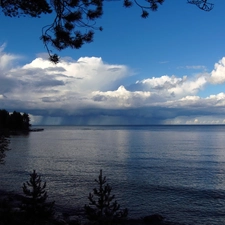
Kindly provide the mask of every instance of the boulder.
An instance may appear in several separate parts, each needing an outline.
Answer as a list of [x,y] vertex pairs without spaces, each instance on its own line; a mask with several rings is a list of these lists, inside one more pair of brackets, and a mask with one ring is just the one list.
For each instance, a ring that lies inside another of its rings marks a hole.
[[161,225],[163,223],[164,217],[159,214],[152,214],[154,215],[146,216],[144,217],[143,220],[145,223],[145,224],[152,225]]

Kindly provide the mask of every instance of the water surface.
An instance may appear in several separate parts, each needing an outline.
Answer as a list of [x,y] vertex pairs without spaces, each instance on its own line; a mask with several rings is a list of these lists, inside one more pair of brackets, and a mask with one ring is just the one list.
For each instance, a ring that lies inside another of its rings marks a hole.
[[169,221],[177,221],[192,225],[220,225],[225,224],[225,126],[113,126],[61,127],[47,126],[43,132],[33,132],[26,136],[12,136],[10,146],[12,150],[7,152],[6,163],[0,170],[1,189],[16,190],[21,189],[22,185],[28,178],[34,168],[47,182],[49,197],[55,200],[57,204],[68,209],[75,206],[83,207],[88,201],[87,196],[95,186],[94,180],[99,174],[99,170],[103,168],[103,175],[107,176],[108,183],[113,187],[112,191],[122,208],[128,207],[130,217],[139,217],[155,213],[159,213],[165,216]]

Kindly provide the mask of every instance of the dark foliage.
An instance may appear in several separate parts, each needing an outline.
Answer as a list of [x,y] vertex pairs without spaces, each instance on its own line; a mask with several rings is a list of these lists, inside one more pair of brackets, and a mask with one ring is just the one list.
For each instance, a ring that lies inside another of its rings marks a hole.
[[5,152],[9,150],[9,142],[10,144],[9,136],[2,130],[0,130],[0,164],[3,163],[4,163],[5,153]]
[[55,0],[50,2],[53,9],[56,14],[54,21],[49,25],[43,27],[41,39],[46,47],[50,56],[50,60],[55,63],[59,62],[59,58],[57,54],[52,54],[48,47],[49,44],[59,51],[64,49],[68,47],[72,48],[79,49],[83,44],[92,42],[95,29],[101,30],[101,27],[95,27],[95,20],[100,17],[103,13],[103,0]]
[[98,178],[99,179],[94,181],[97,183],[98,187],[93,189],[93,193],[90,193],[88,198],[89,200],[89,205],[85,205],[85,211],[88,219],[95,224],[105,225],[108,224],[112,224],[119,221],[124,218],[126,218],[128,214],[128,209],[120,210],[120,205],[114,200],[115,196],[110,194],[112,189],[110,185],[106,183],[106,177],[102,177],[102,170],[100,170],[100,174]]
[[10,117],[9,112],[4,109],[3,109],[1,110],[0,111],[0,129],[7,129],[9,127],[9,123]]
[[28,131],[31,125],[30,123],[30,119],[28,114],[26,113],[21,114],[21,113],[15,111],[11,114],[5,110],[3,109],[4,110],[0,110],[0,130],[5,130],[9,129],[10,130],[15,131],[19,130]]
[[[43,42],[49,54],[49,60],[57,64],[59,61],[59,56],[55,54],[49,49],[49,45],[52,45],[56,49],[60,51],[68,47],[76,49],[81,48],[83,44],[93,42],[94,30],[98,30],[102,31],[102,27],[96,26],[96,20],[102,16],[103,12],[103,0],[28,0],[0,0],[0,7],[5,16],[14,17],[26,16],[27,15],[33,17],[39,17],[43,14],[55,13],[55,19],[48,25],[44,26],[42,30],[42,34],[40,38]],[[148,17],[150,11],[156,11],[159,6],[163,4],[166,0],[123,0],[123,5],[127,8],[131,7],[134,4],[141,8],[141,17],[146,18]],[[201,9],[205,11],[209,11],[213,8],[213,4],[208,2],[208,0],[187,0],[188,3],[197,5]]]
[[21,210],[25,212],[25,215],[27,219],[32,221],[36,223],[41,221],[42,222],[52,217],[54,213],[54,202],[47,202],[47,198],[48,196],[46,190],[46,182],[42,183],[41,176],[37,174],[35,170],[32,171],[34,172],[30,174],[30,180],[23,184],[23,192],[25,196],[22,201]]
[[45,14],[50,13],[52,12],[51,8],[46,0],[37,0],[39,1],[33,0],[2,0],[0,1],[3,13],[7,16],[13,17],[17,17],[29,15],[32,17],[40,17],[40,14],[44,13]]
[[214,4],[208,2],[208,0],[188,0],[188,3],[193,4],[197,6],[202,10],[207,11],[211,11],[213,9],[214,5]]
[[8,225],[13,224],[14,220],[14,215],[11,204],[10,203],[10,199],[6,198],[5,198],[0,201],[0,225],[4,225],[6,224]]
[[9,112],[4,109],[0,109],[0,163],[4,163],[5,153],[8,149],[9,151],[9,145],[10,141],[9,136],[10,133],[17,133],[18,131],[21,132],[25,132],[29,131],[31,125],[29,116],[27,113],[19,114],[21,113],[15,111],[11,114],[9,114]]

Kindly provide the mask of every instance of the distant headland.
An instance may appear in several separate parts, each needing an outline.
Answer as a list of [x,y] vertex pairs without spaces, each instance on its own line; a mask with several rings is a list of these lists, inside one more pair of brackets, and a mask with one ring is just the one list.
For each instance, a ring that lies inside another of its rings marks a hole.
[[30,119],[28,114],[26,113],[22,113],[15,111],[13,113],[9,113],[8,111],[4,109],[0,109],[0,130],[1,132],[5,132],[11,134],[25,133],[32,132],[37,132],[45,130],[42,128],[31,128]]

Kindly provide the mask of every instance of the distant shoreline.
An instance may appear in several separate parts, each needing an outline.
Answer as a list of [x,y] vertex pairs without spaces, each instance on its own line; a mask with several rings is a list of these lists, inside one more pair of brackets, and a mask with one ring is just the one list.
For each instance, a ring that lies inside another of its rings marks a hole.
[[28,130],[30,131],[28,132],[37,132],[44,131],[44,128],[33,128]]
[[170,127],[175,126],[180,127],[178,126],[182,127],[201,126],[225,126],[225,124],[147,124],[147,125],[145,124],[141,125],[143,124],[135,125],[137,124],[131,125],[133,124],[128,125],[128,124],[123,125],[119,124],[111,125],[112,124],[106,125],[87,125],[83,124],[81,125],[73,124],[75,125],[68,124],[70,125],[66,124],[48,125],[40,124],[42,125],[33,125],[35,128],[35,126],[38,127],[42,126],[43,127]]

